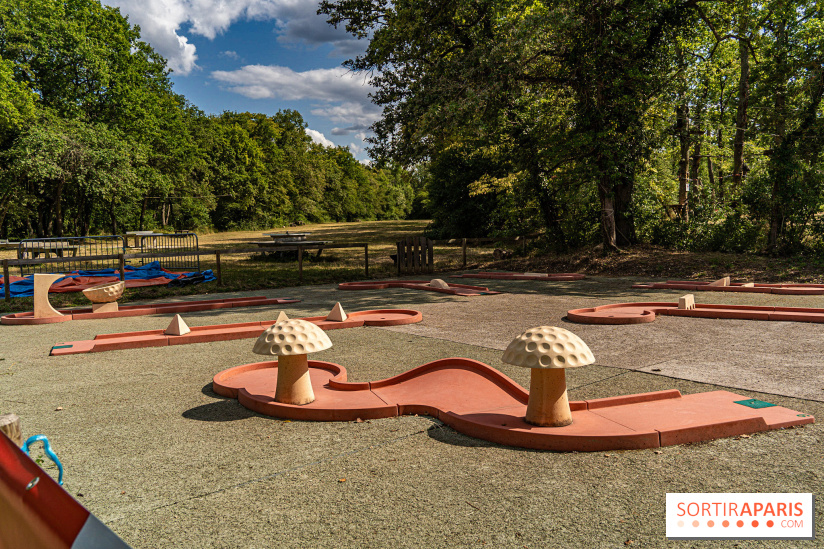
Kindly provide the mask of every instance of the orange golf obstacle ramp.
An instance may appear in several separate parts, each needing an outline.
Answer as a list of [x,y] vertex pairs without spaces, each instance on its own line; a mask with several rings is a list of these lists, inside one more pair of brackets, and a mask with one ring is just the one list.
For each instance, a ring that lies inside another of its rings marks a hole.
[[612,304],[595,307],[570,310],[567,314],[567,319],[576,323],[613,325],[624,324],[640,324],[654,321],[657,315],[703,318],[801,322],[824,323],[824,309],[820,308],[779,307],[732,305],[695,304],[693,296],[689,295],[681,297],[678,303],[662,302],[647,302]]
[[729,276],[712,282],[684,281],[671,280],[661,283],[638,283],[631,287],[635,289],[672,289],[690,291],[711,291],[757,293],[769,293],[783,295],[824,295],[824,284],[760,283],[752,283],[730,282]]
[[60,316],[38,317],[32,312],[13,313],[0,317],[0,323],[7,325],[26,325],[62,322],[73,320],[88,320],[148,315],[190,312],[228,308],[269,305],[280,305],[301,302],[297,299],[285,298],[267,298],[263,296],[164,303],[146,305],[131,305],[119,306],[116,310],[108,311],[95,311],[91,308],[62,309],[55,312]]
[[4,434],[0,431],[0,548],[52,549],[71,548],[75,549],[96,548],[126,549],[130,547],[79,503]]
[[[571,402],[566,401],[566,387],[557,386],[546,394],[537,394],[534,381],[532,394],[498,371],[483,363],[465,358],[449,358],[433,361],[391,378],[379,381],[348,383],[346,369],[334,363],[307,360],[307,370],[298,377],[291,371],[284,382],[279,380],[282,357],[278,354],[283,345],[300,339],[302,331],[283,332],[276,335],[274,330],[260,339],[282,342],[278,349],[265,343],[255,351],[278,356],[277,360],[241,365],[219,372],[213,379],[213,390],[220,395],[237,399],[242,406],[261,414],[285,419],[313,421],[350,421],[416,414],[431,415],[465,435],[509,446],[556,451],[595,451],[654,448],[814,423],[812,416],[724,391],[684,395],[674,390]],[[571,355],[583,365],[589,362],[590,350],[573,334],[559,328],[539,327],[526,331],[504,356],[527,367],[542,370],[560,370],[569,365]],[[571,422],[563,421],[561,426],[539,426],[535,416],[530,417],[530,408],[537,409],[539,414],[565,406]],[[312,399],[303,404],[292,404],[281,386],[307,382],[311,385]],[[539,382],[549,387],[553,380]]]
[[395,288],[401,288],[436,292],[459,296],[464,296],[495,295],[503,292],[493,291],[486,287],[459,284],[447,283],[441,279],[434,279],[429,281],[413,280],[415,281],[395,280],[351,282],[341,283],[337,286],[339,290],[369,290]]
[[[154,330],[97,335],[94,339],[58,343],[51,348],[50,356],[57,356],[138,348],[155,347],[251,338],[260,336],[268,327],[280,320],[280,314],[277,321],[273,320],[243,323],[225,324],[191,327],[189,332],[181,335],[172,335],[163,330]],[[309,317],[302,319],[315,324],[326,330],[370,326],[390,326],[416,323],[422,321],[422,315],[419,311],[398,309],[381,309],[349,313],[344,321],[328,320],[326,316]]]
[[586,275],[575,273],[541,273],[527,272],[523,273],[509,272],[496,272],[488,272],[468,273],[453,275],[449,278],[470,278],[489,279],[512,280],[535,280],[558,281],[571,281],[585,279]]

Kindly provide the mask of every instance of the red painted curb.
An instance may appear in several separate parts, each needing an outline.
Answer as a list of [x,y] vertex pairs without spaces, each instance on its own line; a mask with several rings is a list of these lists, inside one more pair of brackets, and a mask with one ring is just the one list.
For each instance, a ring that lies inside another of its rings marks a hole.
[[234,298],[151,304],[152,305],[128,305],[120,306],[117,312],[92,312],[92,308],[66,309],[58,310],[65,316],[46,318],[34,318],[31,311],[6,315],[0,318],[0,323],[10,325],[31,325],[44,324],[74,320],[87,320],[174,313],[190,312],[228,308],[280,304],[296,303],[301,300],[286,298],[267,298],[263,296]]
[[306,405],[283,404],[274,400],[277,377],[277,361],[253,363],[227,369],[214,376],[213,389],[216,393],[238,399],[243,406],[261,414],[287,419],[317,421],[349,421],[415,414],[431,415],[464,434],[503,445],[554,451],[596,451],[649,448],[733,436],[815,422],[814,417],[777,406],[757,409],[735,403],[747,398],[727,391],[716,391],[683,396],[676,390],[622,396],[570,403],[574,423],[564,427],[537,427],[524,422],[528,393],[508,377],[483,363],[465,358],[447,358],[428,363],[388,379],[366,383],[347,383],[345,369],[335,363],[308,361],[315,401]]
[[605,305],[591,308],[574,309],[567,312],[567,318],[571,321],[579,323],[612,325],[623,324],[637,324],[651,322],[659,315],[700,318],[806,322],[815,323],[824,323],[824,309],[809,308],[771,307],[731,305],[696,304],[695,309],[678,309],[678,303],[656,302],[637,302]]
[[535,280],[558,281],[571,281],[585,279],[586,275],[575,273],[545,273],[536,274],[501,272],[481,272],[477,273],[469,273],[453,275],[449,278],[469,278],[490,279],[513,280]]
[[710,282],[688,281],[667,281],[663,283],[639,283],[631,286],[635,289],[672,289],[694,291],[743,292],[748,293],[769,293],[787,295],[824,295],[824,284],[810,284],[756,283],[752,286],[745,286],[745,283],[732,283],[728,286],[711,286]]
[[376,289],[399,288],[430,291],[459,296],[464,296],[493,295],[502,293],[503,292],[493,291],[485,287],[457,284],[449,284],[450,288],[438,288],[429,286],[431,281],[413,280],[415,281],[368,281],[339,283],[338,290],[371,290]]
[[[243,339],[257,337],[276,321],[274,320],[257,322],[226,324],[192,327],[189,333],[178,336],[165,334],[163,330],[155,330],[97,335],[94,339],[59,343],[53,346],[49,355],[56,356],[128,349]],[[422,315],[419,311],[398,309],[382,309],[353,312],[348,314],[346,320],[341,322],[326,320],[326,316],[309,317],[302,319],[314,323],[324,330],[340,329],[364,326],[390,326],[416,323],[422,321]]]

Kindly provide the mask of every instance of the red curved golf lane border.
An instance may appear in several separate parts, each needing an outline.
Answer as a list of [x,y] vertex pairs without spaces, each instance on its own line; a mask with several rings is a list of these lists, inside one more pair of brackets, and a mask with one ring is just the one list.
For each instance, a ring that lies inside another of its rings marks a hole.
[[513,280],[535,280],[558,281],[571,281],[585,279],[586,275],[575,273],[550,273],[546,274],[540,273],[533,274],[531,273],[497,272],[481,272],[477,273],[468,273],[456,275],[451,275],[451,278],[469,278],[490,279]]
[[744,283],[732,283],[728,286],[711,286],[709,282],[683,281],[667,281],[663,283],[646,283],[632,285],[633,289],[672,289],[692,291],[742,292],[747,293],[769,293],[783,295],[824,295],[824,285],[818,284],[782,284],[754,283],[750,287]]
[[824,308],[768,307],[733,305],[696,304],[695,309],[679,309],[677,303],[660,302],[609,304],[607,305],[591,308],[569,310],[566,317],[573,322],[589,324],[640,324],[654,321],[657,315],[720,319],[733,319],[824,323]]
[[213,377],[213,390],[218,394],[237,399],[244,407],[262,414],[285,419],[317,421],[353,421],[357,419],[374,419],[414,414],[429,415],[470,436],[509,446],[558,451],[595,451],[652,448],[781,428],[815,422],[814,417],[777,406],[756,409],[736,403],[748,398],[725,391],[716,391],[683,396],[675,390],[571,402],[573,424],[563,427],[537,427],[524,422],[528,393],[511,379],[486,364],[465,358],[447,358],[428,363],[391,378],[375,382],[347,383],[344,367],[329,362],[309,361],[311,379],[316,400],[308,405],[290,405],[274,401],[277,376],[277,361],[253,363],[226,369]]
[[161,314],[177,313],[229,308],[277,304],[287,304],[301,302],[297,299],[285,298],[267,298],[263,296],[255,296],[255,297],[163,303],[148,305],[129,305],[119,306],[118,311],[110,312],[92,312],[92,308],[66,309],[58,310],[64,315],[59,317],[39,318],[34,318],[32,311],[6,315],[0,318],[0,323],[10,325],[31,325],[55,323],[73,320],[86,320]]
[[[276,322],[274,320],[255,322],[226,324],[192,327],[189,333],[178,336],[165,334],[163,330],[155,330],[97,335],[93,340],[76,341],[59,343],[53,346],[49,355],[55,356],[140,348],[178,345],[259,337],[264,330]],[[417,310],[381,309],[355,312],[349,313],[345,321],[330,321],[324,316],[308,317],[302,319],[313,323],[325,330],[339,329],[366,326],[390,326],[416,323],[422,321],[422,314]]]
[[339,283],[338,290],[368,290],[394,288],[400,288],[430,291],[459,296],[493,295],[502,293],[503,292],[492,291],[485,287],[457,284],[449,284],[450,288],[447,289],[428,286],[431,281],[427,280],[423,281],[415,280],[413,281],[370,281]]

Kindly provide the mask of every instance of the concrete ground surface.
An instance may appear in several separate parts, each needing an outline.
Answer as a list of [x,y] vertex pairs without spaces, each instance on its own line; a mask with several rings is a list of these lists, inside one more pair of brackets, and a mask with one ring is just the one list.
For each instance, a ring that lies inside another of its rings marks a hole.
[[[665,538],[665,494],[671,492],[822,492],[824,464],[821,424],[654,450],[583,453],[552,453],[505,447],[464,436],[426,416],[339,423],[284,421],[256,414],[210,391],[211,377],[227,367],[262,360],[252,352],[253,339],[56,357],[47,356],[52,344],[106,333],[165,328],[171,317],[148,316],[30,326],[0,326],[0,413],[14,412],[22,418],[24,435],[46,434],[66,469],[65,488],[134,548],[227,547],[261,548],[350,547],[816,547],[821,541],[676,541]],[[595,353],[596,364],[566,371],[571,400],[677,388],[684,393],[726,389],[824,418],[824,325],[793,323],[660,317],[650,324],[619,326],[577,325],[563,319],[568,309],[631,301],[674,301],[685,292],[630,289],[636,278],[590,278],[573,282],[473,280],[505,294],[464,298],[411,290],[338,291],[331,285],[246,293],[304,300],[293,305],[208,311],[183,315],[189,326],[274,319],[280,309],[294,317],[324,314],[339,300],[348,311],[378,308],[416,308],[425,314],[419,325],[329,331],[334,347],[310,357],[344,365],[352,382],[383,379],[438,358],[460,356],[484,361],[528,388],[530,372],[501,363],[501,352],[512,338],[534,325],[560,325],[579,335]],[[824,296],[697,292],[696,302],[824,307]],[[823,510],[818,506],[815,535],[820,539]]]

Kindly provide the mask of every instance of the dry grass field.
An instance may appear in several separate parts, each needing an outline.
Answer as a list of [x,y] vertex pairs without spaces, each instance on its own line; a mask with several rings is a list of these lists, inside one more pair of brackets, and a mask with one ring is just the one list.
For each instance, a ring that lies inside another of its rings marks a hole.
[[[368,243],[369,263],[369,279],[392,277],[396,272],[391,255],[395,253],[396,242],[407,236],[422,235],[428,220],[403,220],[316,224],[297,227],[276,227],[268,230],[210,233],[197,235],[201,251],[239,249],[255,247],[254,242],[270,240],[263,233],[288,231],[311,232],[311,240],[331,241],[335,244]],[[299,285],[297,256],[287,257],[247,253],[239,254],[221,253],[221,266],[223,285],[220,291],[246,291]],[[309,285],[365,279],[364,248],[325,249],[319,258],[314,251],[304,255],[303,276],[302,284]],[[121,301],[151,299],[165,296],[210,293],[218,291],[215,283],[178,288],[153,287],[128,290]],[[462,268],[462,254],[459,246],[438,246],[434,259],[436,272],[455,270]],[[494,244],[481,247],[470,247],[467,252],[467,266],[471,268],[489,264],[493,261]],[[84,305],[88,302],[81,294],[52,294],[51,301],[56,306]],[[31,299],[19,298],[7,302],[0,300],[0,311],[31,310]],[[215,256],[203,255],[200,264],[201,270],[216,269]],[[16,257],[14,250],[2,250],[0,259]],[[10,274],[20,274],[13,267]]]
[[[816,257],[774,257],[741,254],[681,252],[646,246],[631,247],[623,253],[606,255],[596,246],[563,254],[546,253],[530,245],[524,250],[513,242],[502,242],[468,247],[466,269],[488,269],[518,271],[571,272],[608,276],[636,276],[640,279],[714,279],[727,276],[739,281],[776,282],[824,282],[824,259]],[[181,295],[213,293],[217,291],[245,291],[365,279],[363,248],[326,249],[318,258],[314,251],[304,256],[303,281],[299,282],[297,258],[255,254],[221,254],[223,288],[211,283],[178,288],[154,287],[128,290],[121,302]],[[297,227],[275,227],[266,230],[198,234],[200,250],[225,250],[255,247],[254,242],[270,240],[263,233],[288,231],[310,232],[313,240],[331,241],[336,244],[369,243],[369,279],[393,277],[396,271],[390,255],[395,253],[396,242],[407,236],[422,235],[429,222],[425,220],[401,220],[314,224]],[[436,245],[434,257],[436,273],[463,269],[462,248],[458,245]],[[51,299],[55,306],[85,305],[88,301],[80,294],[54,294]],[[19,298],[7,302],[0,298],[0,312],[31,310],[31,299]],[[492,254],[496,248],[514,251],[512,258],[496,261]],[[203,255],[200,270],[216,269],[215,256]],[[16,257],[14,250],[0,250],[0,259]],[[11,275],[20,273],[12,268]]]

